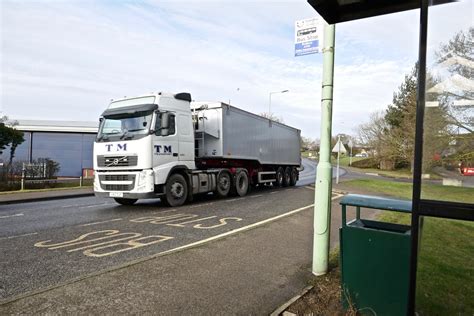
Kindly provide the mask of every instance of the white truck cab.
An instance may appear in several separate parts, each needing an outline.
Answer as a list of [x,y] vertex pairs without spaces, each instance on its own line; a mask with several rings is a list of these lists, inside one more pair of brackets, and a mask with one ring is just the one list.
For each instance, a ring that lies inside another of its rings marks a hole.
[[94,144],[94,168],[95,172],[94,187],[96,196],[111,197],[124,204],[133,204],[137,199],[157,197],[157,189],[163,193],[163,187],[171,170],[178,168],[195,169],[194,150],[194,133],[190,108],[191,96],[186,93],[175,95],[171,94],[157,93],[157,94],[112,101],[108,108],[103,112],[97,138]]

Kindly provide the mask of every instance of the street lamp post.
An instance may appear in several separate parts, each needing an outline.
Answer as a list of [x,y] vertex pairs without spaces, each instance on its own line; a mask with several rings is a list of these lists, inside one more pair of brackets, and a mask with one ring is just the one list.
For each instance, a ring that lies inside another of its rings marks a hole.
[[269,95],[269,109],[268,113],[269,115],[269,119],[271,116],[271,98],[272,94],[283,93],[289,92],[289,90],[283,90],[281,91],[270,92]]

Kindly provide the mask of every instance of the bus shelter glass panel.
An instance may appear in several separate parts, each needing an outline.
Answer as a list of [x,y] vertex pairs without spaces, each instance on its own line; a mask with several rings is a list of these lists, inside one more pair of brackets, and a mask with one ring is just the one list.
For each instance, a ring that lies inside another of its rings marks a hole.
[[421,231],[418,259],[417,278],[416,305],[415,309],[418,315],[474,315],[474,309],[474,222],[422,216],[423,227]]
[[429,12],[426,95],[423,152],[423,176],[422,199],[431,199],[460,202],[474,194],[474,48],[473,0],[468,0],[430,7]]
[[427,65],[422,170],[421,200],[420,204],[423,215],[420,220],[415,311],[420,315],[474,315],[474,223],[470,212],[474,212],[474,26],[473,21],[474,1],[466,0],[429,7],[428,25]]

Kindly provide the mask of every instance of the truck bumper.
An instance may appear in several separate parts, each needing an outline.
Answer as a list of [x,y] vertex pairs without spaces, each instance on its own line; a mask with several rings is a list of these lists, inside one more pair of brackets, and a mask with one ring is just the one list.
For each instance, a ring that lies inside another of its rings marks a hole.
[[112,197],[130,199],[137,199],[156,198],[160,196],[155,191],[154,178],[154,174],[153,170],[143,170],[139,171],[101,171],[95,172],[94,179],[94,192],[97,197]]
[[[129,199],[146,199],[159,198],[161,194],[158,194],[153,192],[141,193],[131,193],[123,192],[123,196],[120,198]],[[94,192],[95,196],[97,197],[106,198],[110,198],[110,192]]]

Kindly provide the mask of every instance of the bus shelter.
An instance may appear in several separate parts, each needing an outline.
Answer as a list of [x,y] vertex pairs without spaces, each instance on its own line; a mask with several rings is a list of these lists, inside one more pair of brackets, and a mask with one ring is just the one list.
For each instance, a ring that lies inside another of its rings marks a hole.
[[[420,254],[423,250],[423,226],[429,225],[430,221],[453,221],[474,231],[474,206],[473,202],[474,188],[468,184],[472,182],[470,172],[474,165],[474,20],[473,15],[474,5],[473,1],[420,0],[400,0],[396,1],[386,0],[373,1],[363,0],[308,0],[309,4],[316,10],[327,23],[333,24],[415,9],[419,11],[419,30],[419,44],[418,51],[416,124],[414,145],[412,198],[411,209],[411,229],[409,267],[409,282],[407,315],[420,314],[417,308],[420,295],[416,293],[422,285],[418,284]],[[449,184],[466,187],[468,199],[458,200],[447,197],[442,194],[437,195],[430,194],[424,172],[428,164],[441,160],[448,164],[453,172],[459,172],[461,179]],[[468,26],[465,34],[472,36],[465,47],[458,46],[454,51],[444,51],[445,55],[435,54],[428,41],[428,37],[436,37],[442,42],[456,41],[460,35],[447,33],[436,17],[445,9],[455,10],[457,19],[464,19]],[[447,115],[451,129],[457,129],[457,133],[451,133],[449,137],[445,137],[439,133],[433,133],[430,124],[440,108],[449,110]],[[472,258],[472,244],[464,244],[446,245],[445,260],[451,260],[449,247],[459,247]],[[430,152],[425,144],[440,143],[445,144],[442,150]],[[457,272],[472,274],[473,261],[460,263],[468,268]],[[444,283],[444,271],[435,271],[436,275],[431,276],[440,283]],[[460,232],[448,230],[440,233],[455,235]],[[464,310],[460,305],[460,311],[471,315],[472,311]],[[437,15],[432,15],[432,11],[437,11]],[[449,157],[457,157],[452,162]],[[466,274],[466,283],[470,280]],[[472,283],[465,286],[472,288]]]

